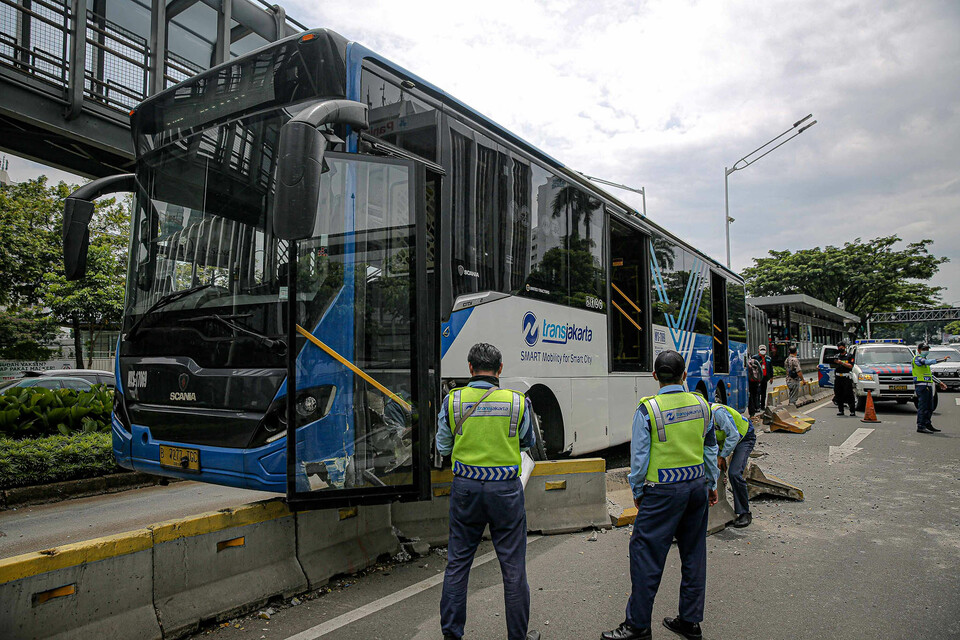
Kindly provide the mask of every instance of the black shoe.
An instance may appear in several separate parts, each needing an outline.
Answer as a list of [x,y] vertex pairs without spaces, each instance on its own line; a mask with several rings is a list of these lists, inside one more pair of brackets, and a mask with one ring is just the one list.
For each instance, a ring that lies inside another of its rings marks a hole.
[[444,634],[443,638],[445,639],[443,640],[461,640],[461,639],[457,637],[452,635]]
[[937,432],[927,427],[922,427],[924,428],[917,428],[917,433],[932,434]]
[[749,526],[752,522],[752,514],[749,512],[745,512],[747,513],[738,514],[735,520],[732,524],[733,527],[739,528],[743,528]]
[[844,412],[842,410],[837,413],[837,416],[844,416]]
[[526,640],[541,640],[541,636],[540,632],[536,630],[528,631],[526,636]]
[[679,618],[664,618],[663,622],[663,626],[669,630],[680,635],[689,640],[702,640],[702,633],[699,624],[687,622]]
[[940,432],[943,431],[931,425],[928,425],[927,428],[933,432]]
[[635,628],[624,622],[616,629],[601,633],[601,640],[651,640],[652,634],[650,628]]

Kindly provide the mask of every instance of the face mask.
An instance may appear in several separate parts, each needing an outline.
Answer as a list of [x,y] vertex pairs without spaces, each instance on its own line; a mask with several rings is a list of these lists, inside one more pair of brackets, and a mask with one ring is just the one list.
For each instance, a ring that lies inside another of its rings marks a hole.
[[921,352],[920,353],[921,357],[926,358],[928,357],[929,353],[929,351],[923,351]]

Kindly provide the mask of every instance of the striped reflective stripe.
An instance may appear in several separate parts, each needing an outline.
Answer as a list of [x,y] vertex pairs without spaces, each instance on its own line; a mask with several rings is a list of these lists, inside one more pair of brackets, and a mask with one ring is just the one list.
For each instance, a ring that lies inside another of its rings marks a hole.
[[510,419],[509,436],[511,438],[515,437],[517,433],[520,415],[520,395],[516,393],[513,393]]
[[705,476],[704,464],[685,467],[671,468],[658,470],[658,481],[662,483],[671,483],[697,479]]
[[656,425],[659,442],[665,442],[667,441],[663,416],[660,408],[657,403],[656,398],[654,398],[649,403],[654,415],[651,417]]
[[693,393],[694,397],[700,405],[703,412],[704,426],[703,437],[705,437],[712,425],[711,412],[706,400],[696,393]]
[[461,417],[461,401],[460,397],[461,391],[458,389],[453,392],[453,401],[454,425],[460,424],[459,425],[455,432],[458,435],[462,435],[462,423],[460,423]]
[[504,466],[488,467],[467,465],[455,460],[453,471],[454,475],[466,478],[485,481],[492,480],[507,480],[519,477],[519,466]]

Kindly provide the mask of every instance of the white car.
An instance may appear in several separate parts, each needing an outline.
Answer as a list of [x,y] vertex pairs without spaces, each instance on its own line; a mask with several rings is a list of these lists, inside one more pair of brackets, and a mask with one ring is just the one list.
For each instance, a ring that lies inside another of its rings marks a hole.
[[[854,366],[852,372],[857,410],[864,411],[867,394],[871,392],[875,402],[886,401],[894,401],[901,405],[911,401],[917,405],[912,372],[914,352],[901,342],[885,341],[870,341],[862,340],[848,349],[854,357]],[[821,387],[833,388],[833,370],[831,361],[837,352],[835,345],[824,345],[821,351],[819,370]],[[937,408],[939,399],[936,386],[934,384],[933,409]]]
[[949,356],[947,361],[931,365],[932,374],[950,389],[955,389],[960,388],[960,353],[955,349],[945,346],[932,346],[928,357],[939,360]]

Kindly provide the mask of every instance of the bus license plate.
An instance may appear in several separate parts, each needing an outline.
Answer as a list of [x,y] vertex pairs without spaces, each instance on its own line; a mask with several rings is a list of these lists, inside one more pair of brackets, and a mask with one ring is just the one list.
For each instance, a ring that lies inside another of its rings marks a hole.
[[161,466],[174,467],[179,469],[196,471],[200,471],[199,450],[176,447],[165,445],[159,445],[159,461]]
[[907,391],[908,389],[907,385],[891,385],[890,388],[891,391]]

